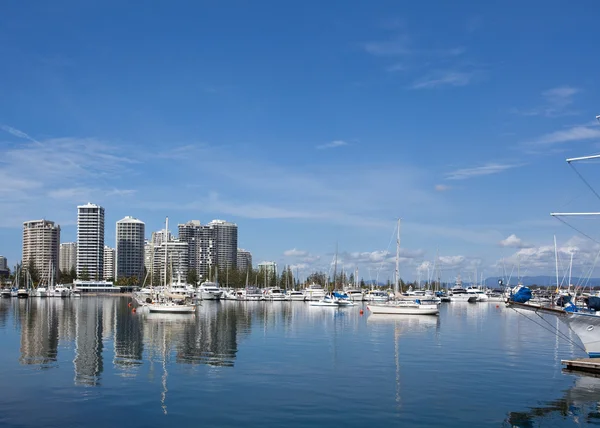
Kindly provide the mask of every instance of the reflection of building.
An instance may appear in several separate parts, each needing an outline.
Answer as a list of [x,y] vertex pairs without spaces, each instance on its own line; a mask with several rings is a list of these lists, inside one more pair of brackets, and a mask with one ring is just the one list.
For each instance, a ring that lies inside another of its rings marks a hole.
[[76,268],[77,260],[77,244],[74,242],[67,243],[61,243],[60,248],[59,265],[60,271],[67,273]]
[[57,360],[57,353],[59,338],[59,316],[57,306],[58,302],[54,299],[44,300],[31,300],[29,309],[20,313],[21,318],[21,354],[19,360],[21,364],[31,365],[41,365],[45,366]]
[[145,228],[145,223],[132,217],[128,216],[123,219],[116,222],[116,250],[115,279],[122,277],[137,277],[138,281],[143,281],[144,277],[144,250]]
[[246,250],[242,249],[238,249],[237,252],[237,269],[240,271],[245,272],[252,269],[252,256],[250,252]]
[[266,261],[259,263],[258,266],[259,271],[263,271],[267,273],[267,275],[273,275],[277,276],[277,266],[276,262],[269,261]]
[[51,268],[54,269],[56,278],[58,279],[60,234],[60,226],[54,224],[54,222],[45,220],[35,220],[23,222],[23,231],[22,264],[27,268],[31,262],[39,274],[47,277]]
[[103,275],[103,279],[107,280],[110,279],[115,279],[115,249],[108,246],[104,246],[104,258]]
[[113,363],[118,366],[125,369],[142,364],[144,345],[142,325],[142,319],[138,316],[131,316],[129,309],[125,304],[127,303],[121,299],[116,300],[120,306],[116,306],[115,319],[114,352],[114,358]]
[[77,232],[77,275],[80,279],[84,276],[89,276],[89,279],[102,279],[104,271],[104,207],[89,203],[78,207]]
[[90,297],[81,300],[74,308],[76,316],[76,330],[74,367],[75,371],[75,383],[94,386],[98,384],[100,375],[103,370],[103,364],[102,353],[103,349],[102,332],[103,328],[102,315],[102,299]]

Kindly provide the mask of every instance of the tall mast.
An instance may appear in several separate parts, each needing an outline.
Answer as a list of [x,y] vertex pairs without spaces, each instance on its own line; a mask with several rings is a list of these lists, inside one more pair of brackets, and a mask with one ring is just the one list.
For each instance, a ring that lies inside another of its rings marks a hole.
[[559,280],[558,261],[558,257],[557,246],[556,237],[554,234],[554,241],[555,257],[555,261],[556,281],[556,291],[558,294],[559,286]]
[[338,248],[338,244],[336,241],[336,249],[334,265],[333,284],[332,291],[336,288],[336,284],[337,268],[337,262]]
[[400,247],[400,224],[401,220],[402,219],[398,218],[397,229],[397,238],[396,259],[395,271],[394,292],[395,294],[398,293],[399,281],[399,269]]
[[571,251],[570,265],[569,270],[569,285],[568,283],[569,290],[570,290],[572,278],[572,268],[573,256],[573,252]]

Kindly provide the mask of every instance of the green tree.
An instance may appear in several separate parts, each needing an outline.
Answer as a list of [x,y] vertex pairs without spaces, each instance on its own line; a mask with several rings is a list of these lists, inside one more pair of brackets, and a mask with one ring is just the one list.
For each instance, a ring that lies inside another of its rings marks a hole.
[[365,288],[366,286],[365,282],[363,278],[361,278],[360,282],[360,286],[361,288]]
[[72,266],[69,272],[70,276],[71,277],[73,281],[77,279],[77,272],[75,266]]
[[27,271],[29,274],[31,280],[34,285],[37,286],[40,280],[40,277],[39,272],[35,266],[33,259],[30,259],[27,267]]
[[199,277],[197,272],[196,269],[190,269],[187,273],[186,278],[186,282],[195,286],[197,286],[199,281]]
[[80,279],[84,281],[88,281],[90,280],[90,276],[87,267],[83,267],[81,274]]

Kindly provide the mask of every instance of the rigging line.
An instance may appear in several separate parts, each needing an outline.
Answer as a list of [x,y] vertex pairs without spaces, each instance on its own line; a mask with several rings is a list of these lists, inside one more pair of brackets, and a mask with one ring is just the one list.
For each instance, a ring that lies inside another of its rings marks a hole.
[[528,316],[524,313],[519,311],[515,308],[511,308],[518,314],[523,316],[527,319],[549,332],[555,334],[559,337],[577,347],[585,352],[585,348],[569,338],[565,333],[561,332],[556,328],[554,327],[546,320],[535,310],[536,315],[537,315],[549,325],[552,327],[549,328],[542,324],[538,322],[534,319]]
[[[385,252],[387,253],[388,252],[395,235],[397,226],[396,226],[392,232],[392,234],[389,242]],[[376,274],[376,282],[378,282],[378,280],[379,274],[384,263],[386,259],[384,257],[381,262]]]
[[555,215],[554,217],[566,225],[582,235],[586,237],[594,242],[598,244],[600,244],[600,242],[582,231],[574,226],[570,224],[566,221],[558,216]]
[[550,323],[547,319],[543,318],[543,317],[536,309],[535,314],[546,323],[556,330],[558,336],[564,338],[562,339],[566,340],[573,345],[578,347],[584,351],[585,352],[586,352],[584,348],[574,341],[567,336],[566,333],[562,332],[557,328],[553,326]]
[[588,187],[594,194],[599,200],[600,198],[600,196],[591,185],[574,166],[571,162],[569,162],[569,166],[573,169],[580,178]]

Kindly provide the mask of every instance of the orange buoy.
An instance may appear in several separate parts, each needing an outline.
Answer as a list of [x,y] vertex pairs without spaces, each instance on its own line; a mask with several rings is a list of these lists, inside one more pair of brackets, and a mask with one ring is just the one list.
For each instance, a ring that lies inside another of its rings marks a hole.
[[361,309],[359,313],[361,314],[359,315],[363,315],[364,313],[365,312]]
[[136,313],[136,308],[133,308],[132,311],[132,313]]
[[131,307],[132,305],[132,304],[130,301],[128,304],[128,307]]

